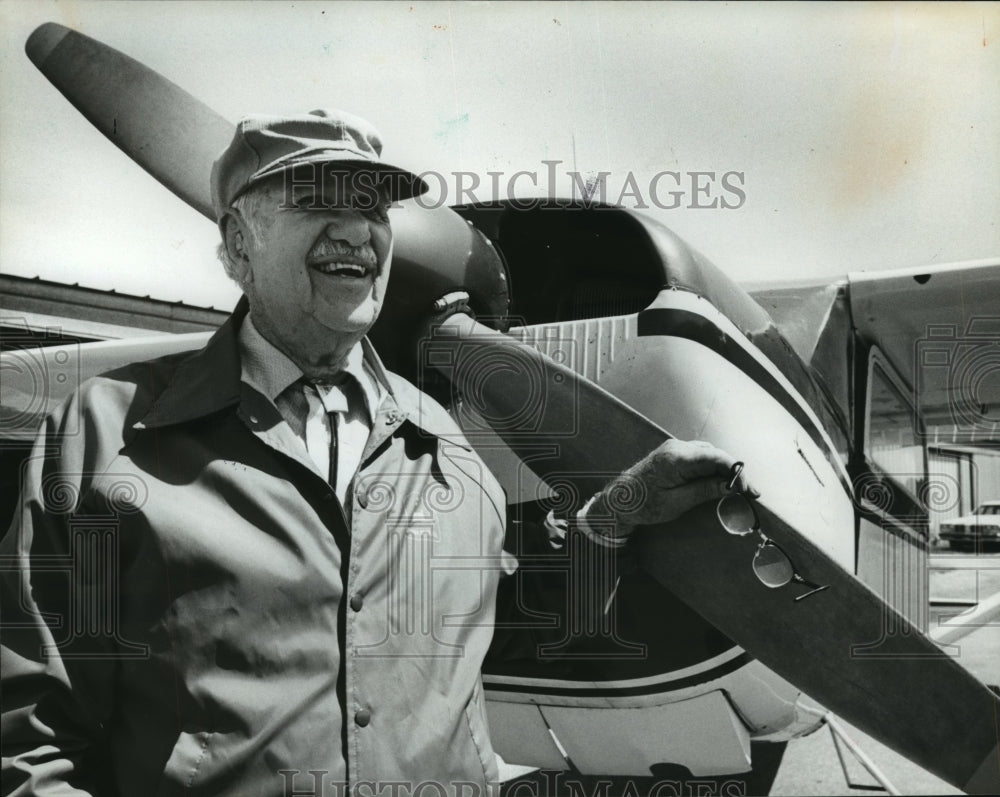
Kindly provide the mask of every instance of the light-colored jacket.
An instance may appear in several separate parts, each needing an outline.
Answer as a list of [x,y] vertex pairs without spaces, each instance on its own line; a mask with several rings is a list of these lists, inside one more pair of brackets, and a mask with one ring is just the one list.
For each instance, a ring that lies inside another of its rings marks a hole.
[[348,527],[343,508],[270,402],[241,382],[236,338],[237,314],[200,351],[131,366],[90,381],[46,421],[22,479],[22,506],[3,544],[3,788],[15,794],[224,795],[342,794],[345,779],[363,793],[407,794],[433,780],[451,794],[481,795],[497,775],[487,729],[479,669],[491,638],[505,520],[504,493],[443,408],[392,373],[353,487]]

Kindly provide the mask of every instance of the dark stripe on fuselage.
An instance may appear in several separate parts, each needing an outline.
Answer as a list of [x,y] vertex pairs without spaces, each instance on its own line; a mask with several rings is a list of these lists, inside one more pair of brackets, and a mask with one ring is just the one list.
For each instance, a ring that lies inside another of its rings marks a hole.
[[620,698],[673,692],[715,680],[740,668],[754,660],[748,653],[744,652],[717,667],[682,678],[633,687],[557,687],[538,685],[483,683],[487,692],[518,693],[537,695],[600,698]]

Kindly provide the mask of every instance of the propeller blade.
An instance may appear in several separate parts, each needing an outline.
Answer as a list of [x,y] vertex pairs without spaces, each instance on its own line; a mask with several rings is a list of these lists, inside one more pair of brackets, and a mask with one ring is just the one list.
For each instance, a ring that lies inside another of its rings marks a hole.
[[[756,540],[729,535],[720,528],[714,504],[707,504],[662,527],[639,531],[638,559],[651,575],[760,661],[843,718],[963,791],[990,794],[1000,792],[1000,699],[815,544],[758,501],[761,526],[788,556],[798,572],[827,588],[798,602],[800,591],[791,586],[770,589],[759,581],[752,568]],[[463,398],[540,477],[575,485],[583,499],[602,487],[608,476],[628,467],[670,436],[667,432],[600,387],[527,345],[483,326],[466,314],[455,314],[435,328],[422,358],[458,386]],[[552,441],[556,449],[540,458],[538,440]]]
[[[671,436],[606,390],[530,346],[480,323],[465,313],[456,313],[433,328],[431,337],[422,342],[421,362],[441,372],[461,392],[462,406],[476,415],[463,426],[472,439],[483,421],[544,480],[567,481],[562,477],[571,475],[571,486],[584,498],[601,489],[612,475],[617,475]],[[539,440],[552,445],[551,452],[539,452]]]
[[762,531],[782,548],[798,572],[826,589],[810,595],[808,586],[765,587],[752,570],[755,540],[716,532],[714,505],[701,506],[680,521],[647,531],[639,542],[639,560],[664,585],[691,602],[700,614],[759,660],[839,716],[956,787],[973,794],[1000,794],[1000,699],[848,571],[837,566],[825,553],[760,501],[756,505]]
[[[36,28],[24,46],[29,59],[88,120],[127,155],[163,185],[214,223],[216,219],[211,200],[210,177],[213,162],[234,137],[235,125],[163,76],[110,46],[51,21]],[[405,265],[396,271],[380,327],[396,326],[395,334],[379,335],[386,350],[399,340],[398,327],[418,320],[432,300],[459,285],[471,293],[477,312],[502,317],[507,311],[506,283],[499,257],[487,246],[485,238],[449,207],[426,208],[406,199],[393,218],[396,241],[394,262]]]
[[212,163],[232,138],[236,126],[172,82],[130,57],[85,35],[50,21],[38,27],[30,36],[25,47],[28,57],[65,97],[104,135],[177,196],[214,222],[209,179]]

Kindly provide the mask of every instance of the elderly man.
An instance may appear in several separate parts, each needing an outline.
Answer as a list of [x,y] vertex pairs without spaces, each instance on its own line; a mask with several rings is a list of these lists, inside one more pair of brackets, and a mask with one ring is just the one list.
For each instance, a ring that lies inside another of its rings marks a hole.
[[[450,794],[482,794],[496,778],[479,673],[490,639],[497,584],[504,566],[505,496],[445,410],[384,367],[364,336],[379,314],[391,269],[390,203],[425,190],[420,178],[382,162],[379,137],[366,122],[338,111],[247,119],[216,163],[212,179],[226,268],[246,297],[203,350],[130,366],[88,382],[46,421],[24,477],[21,509],[2,551],[18,564],[3,576],[4,792],[13,794],[254,795],[364,793],[406,794],[431,781]],[[731,458],[706,444],[673,442],[637,464],[630,475],[646,481],[651,501],[618,527],[667,519],[723,492]],[[572,527],[588,533],[587,514],[607,509],[599,496]]]

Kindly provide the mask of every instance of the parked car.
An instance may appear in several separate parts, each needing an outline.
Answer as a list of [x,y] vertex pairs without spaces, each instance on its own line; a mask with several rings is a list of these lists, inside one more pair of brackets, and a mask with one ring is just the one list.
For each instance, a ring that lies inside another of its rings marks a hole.
[[990,545],[1000,545],[1000,499],[982,503],[972,514],[964,515],[941,524],[939,537],[943,540],[949,542],[951,548],[958,550],[970,550],[975,547],[977,542],[981,542],[983,547]]

